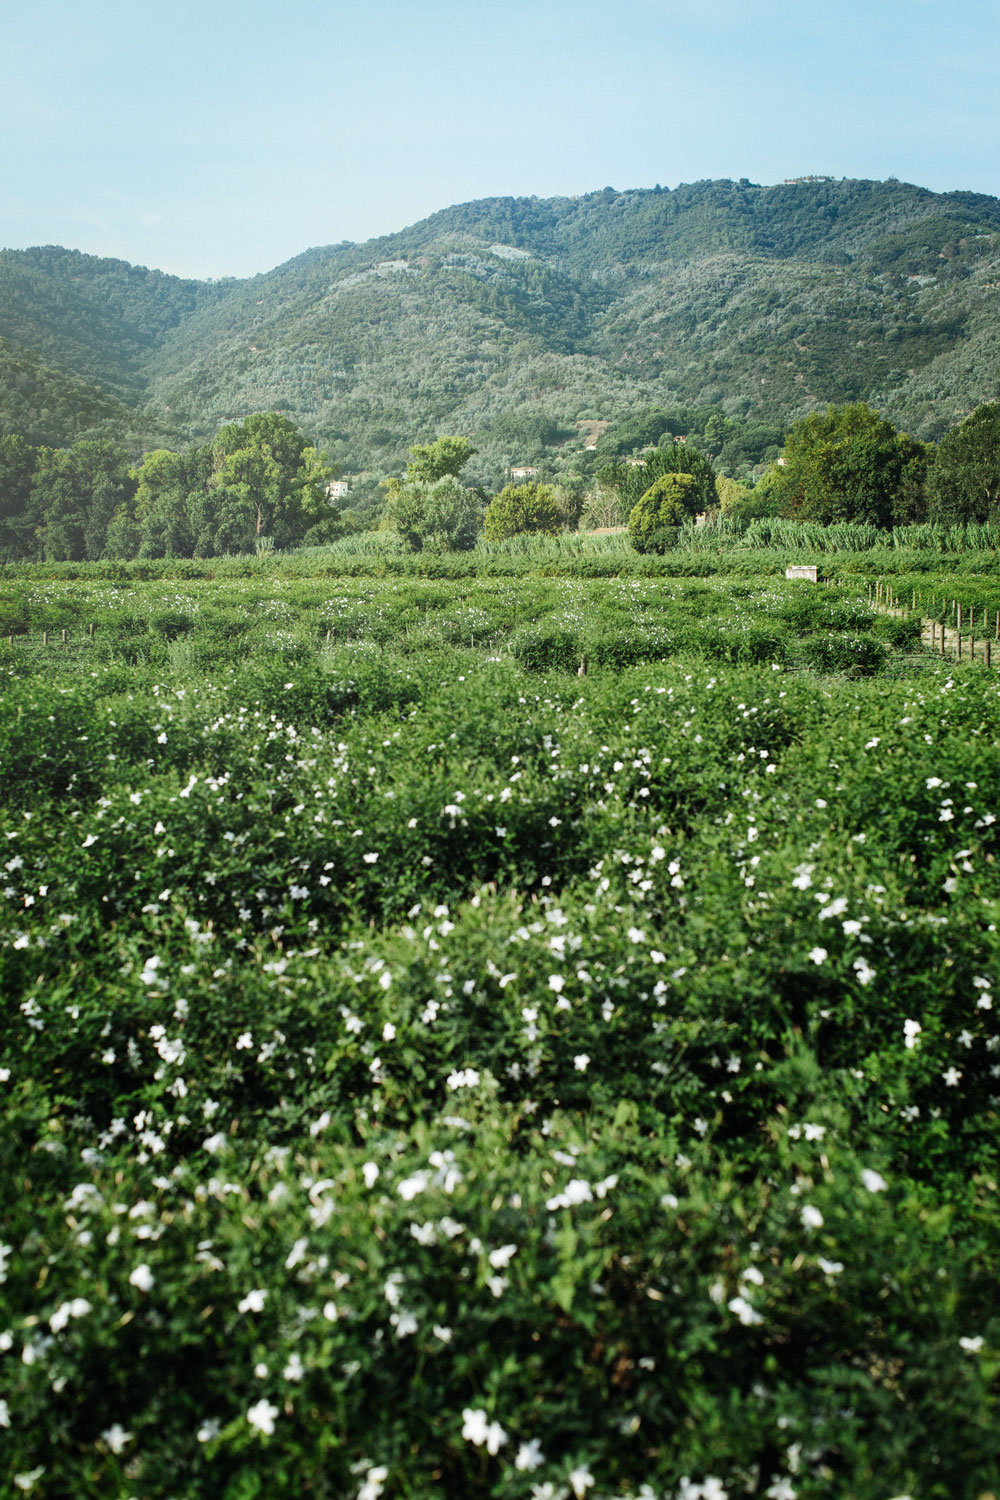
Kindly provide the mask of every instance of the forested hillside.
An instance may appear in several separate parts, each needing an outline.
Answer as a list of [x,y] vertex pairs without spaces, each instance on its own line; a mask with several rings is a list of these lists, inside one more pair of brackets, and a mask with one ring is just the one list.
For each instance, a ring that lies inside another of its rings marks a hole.
[[[968,193],[937,194],[902,183],[819,180],[769,187],[726,181],[556,199],[490,199],[449,208],[400,233],[369,242],[313,249],[269,273],[248,280],[200,283],[52,247],[0,254],[0,329],[6,361],[0,394],[0,430],[55,444],[98,433],[147,447],[157,433],[196,439],[254,411],[279,410],[304,429],[349,476],[378,476],[399,468],[409,444],[444,430],[468,433],[478,450],[469,479],[494,485],[512,463],[536,463],[553,479],[589,469],[594,439],[646,408],[699,410],[755,427],[763,437],[740,448],[735,467],[762,462],[766,433],[830,402],[866,400],[918,437],[936,438],[980,403],[1000,395],[1000,200]],[[46,419],[8,369],[36,369],[32,357],[53,374],[84,382],[45,399]],[[130,432],[117,402],[140,414]]]

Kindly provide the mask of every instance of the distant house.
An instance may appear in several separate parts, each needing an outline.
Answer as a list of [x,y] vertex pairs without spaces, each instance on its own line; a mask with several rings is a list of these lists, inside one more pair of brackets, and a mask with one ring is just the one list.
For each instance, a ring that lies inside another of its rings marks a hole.
[[341,480],[333,480],[326,483],[326,493],[329,500],[332,501],[343,499],[349,495],[349,485],[347,481]]
[[511,468],[509,472],[512,480],[528,480],[536,478],[539,472],[539,468],[535,466],[517,466]]

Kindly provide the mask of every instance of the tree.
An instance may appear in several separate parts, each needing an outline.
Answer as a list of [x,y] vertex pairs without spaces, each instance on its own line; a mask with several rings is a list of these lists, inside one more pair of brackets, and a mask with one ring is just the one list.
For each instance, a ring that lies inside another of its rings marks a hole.
[[551,486],[532,482],[521,485],[507,485],[494,498],[486,509],[483,521],[483,531],[487,540],[500,541],[517,534],[542,532],[549,534],[557,534],[563,528],[563,515],[556,492]]
[[221,429],[212,446],[212,470],[209,487],[220,491],[220,511],[225,513],[225,545],[216,542],[216,550],[245,550],[259,538],[268,535],[279,547],[296,544],[320,515],[326,503],[325,484],[327,474],[316,452],[288,419],[275,412],[257,414]]
[[945,523],[994,521],[1000,518],[1000,401],[981,405],[957,427],[945,434],[938,444],[928,479],[928,508],[931,519]]
[[928,451],[860,401],[814,413],[796,423],[786,438],[784,458],[768,476],[768,496],[777,500],[783,516],[829,524],[835,522],[860,522],[888,528],[898,520],[918,519],[923,505],[922,492],[928,461]]
[[32,483],[32,506],[42,518],[39,531],[46,560],[72,560],[97,559],[104,554],[109,526],[118,507],[130,503],[135,489],[127,453],[106,441],[81,441],[68,450],[39,449]]
[[696,511],[704,511],[717,503],[714,468],[710,460],[696,448],[688,444],[671,442],[668,446],[646,451],[638,458],[600,469],[596,476],[599,484],[616,492],[621,500],[623,512],[628,514],[654,481],[667,473],[686,473],[695,480],[698,496]]
[[11,435],[0,439],[0,560],[15,561],[38,556],[38,540],[34,532],[39,519],[32,504],[32,482],[36,461],[36,452],[20,436]]
[[396,483],[388,494],[378,529],[398,534],[412,550],[469,550],[474,545],[482,526],[482,506],[478,492],[463,488],[453,475],[447,475],[432,483],[417,481]]
[[675,545],[681,524],[693,517],[700,510],[701,498],[697,479],[689,473],[670,472],[660,476],[641,497],[630,513],[628,523],[629,537],[634,548],[640,552],[662,552]]
[[431,483],[447,476],[456,476],[476,452],[467,438],[460,436],[440,436],[433,443],[413,446],[410,450],[411,457],[406,469],[406,479],[410,481],[421,481]]

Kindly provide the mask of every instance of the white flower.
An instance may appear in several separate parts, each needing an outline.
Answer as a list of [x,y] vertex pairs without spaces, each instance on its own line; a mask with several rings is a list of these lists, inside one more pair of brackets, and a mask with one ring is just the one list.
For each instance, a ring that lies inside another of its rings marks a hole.
[[961,1071],[951,1067],[940,1075],[947,1086],[952,1087],[956,1087],[963,1076]]
[[729,1310],[735,1314],[744,1326],[752,1326],[763,1322],[763,1318],[743,1296],[737,1296],[730,1300],[727,1305]]
[[594,1485],[594,1479],[589,1470],[583,1465],[572,1470],[568,1476],[570,1485],[577,1500],[583,1500],[587,1489]]
[[888,1187],[886,1180],[876,1171],[867,1167],[861,1173],[861,1179],[864,1186],[871,1193],[886,1191]]
[[821,947],[815,947],[809,951],[808,957],[816,964],[820,965],[824,963],[828,956],[828,951]]
[[817,1257],[817,1262],[821,1270],[827,1275],[831,1275],[840,1274],[844,1269],[843,1263],[828,1260],[822,1257]]
[[565,986],[565,981],[562,975],[554,974],[549,976],[548,981],[548,985],[549,989],[556,993],[561,993]]
[[364,1163],[361,1170],[366,1188],[371,1189],[379,1176],[379,1167],[373,1162],[369,1161]]
[[50,1326],[53,1332],[59,1332],[72,1319],[84,1316],[92,1310],[91,1304],[85,1298],[75,1298],[70,1301],[63,1302],[50,1317]]
[[239,1313],[258,1312],[263,1310],[268,1294],[266,1289],[252,1289],[238,1304]]
[[30,1491],[45,1471],[45,1467],[41,1465],[31,1471],[18,1473],[13,1476],[14,1484],[20,1489],[24,1491]]
[[0,1427],[10,1428],[10,1418],[9,1407],[7,1401],[0,1399]]
[[530,1471],[539,1467],[544,1461],[544,1456],[540,1444],[537,1439],[533,1439],[529,1442],[520,1444],[514,1462],[516,1470],[523,1471]]
[[389,1472],[387,1466],[379,1465],[367,1470],[364,1481],[357,1494],[356,1500],[378,1500],[382,1493]]
[[517,1252],[518,1247],[513,1244],[507,1244],[490,1252],[488,1257],[490,1265],[495,1269],[504,1269]]
[[907,1018],[904,1022],[904,1044],[907,1049],[915,1049],[917,1038],[922,1032],[922,1028],[919,1022]]
[[770,1485],[765,1494],[768,1500],[796,1500],[797,1492],[787,1478],[783,1476],[774,1476]]
[[508,1441],[508,1436],[501,1426],[495,1422],[487,1424],[485,1409],[466,1409],[462,1411],[463,1420],[462,1437],[478,1446],[486,1446],[489,1453],[494,1456],[501,1446]]
[[264,1397],[247,1411],[246,1418],[251,1427],[265,1435],[273,1435],[275,1424],[275,1419],[279,1414],[279,1408],[271,1403]]
[[378,852],[368,852],[363,855],[363,861],[367,864],[373,864],[377,862],[379,858]]
[[117,1421],[108,1429],[102,1431],[101,1437],[113,1454],[117,1455],[122,1452],[127,1443],[132,1440],[133,1434],[125,1431]]
[[586,1053],[575,1055],[573,1059],[574,1068],[579,1071],[584,1072],[589,1065],[590,1057]]
[[128,1279],[130,1284],[143,1292],[147,1292],[152,1288],[155,1279],[148,1264],[142,1263],[131,1272]]
[[219,1418],[211,1418],[204,1421],[199,1427],[196,1434],[197,1441],[201,1443],[206,1443],[213,1440],[220,1433],[222,1424]]
[[814,1206],[809,1204],[805,1204],[802,1209],[800,1215],[801,1221],[804,1227],[810,1230],[817,1229],[823,1226],[824,1221],[821,1211]]
[[426,1190],[429,1180],[429,1174],[425,1171],[419,1171],[397,1185],[397,1191],[404,1201],[410,1201],[418,1194]]
[[976,1336],[974,1337],[960,1337],[958,1341],[961,1348],[968,1353],[976,1353],[980,1351],[984,1342],[983,1336]]

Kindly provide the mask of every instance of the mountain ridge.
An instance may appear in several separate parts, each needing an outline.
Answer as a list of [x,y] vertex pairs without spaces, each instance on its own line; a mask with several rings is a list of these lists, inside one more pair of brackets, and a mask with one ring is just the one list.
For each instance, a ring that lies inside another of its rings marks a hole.
[[[580,475],[591,461],[581,439],[583,422],[618,421],[641,407],[715,407],[731,420],[784,424],[827,402],[865,399],[919,436],[935,438],[980,402],[1000,395],[1000,199],[960,190],[944,193],[894,181],[823,180],[763,186],[742,179],[681,184],[673,189],[603,189],[574,197],[493,197],[450,206],[400,231],[365,242],[312,247],[254,278],[198,281],[56,247],[0,252],[0,339],[89,390],[90,433],[100,401],[112,400],[135,413],[133,437],[201,439],[222,422],[273,407],[299,423],[349,475],[373,478],[399,467],[409,445],[446,430],[467,432],[480,450],[469,477],[494,483],[513,462],[536,462],[554,477]],[[14,427],[0,374],[0,434]],[[71,420],[52,424],[65,441]],[[117,407],[106,422],[123,426]]]

